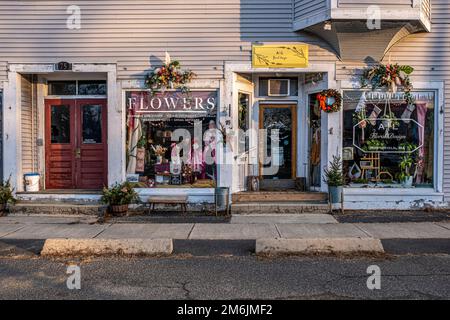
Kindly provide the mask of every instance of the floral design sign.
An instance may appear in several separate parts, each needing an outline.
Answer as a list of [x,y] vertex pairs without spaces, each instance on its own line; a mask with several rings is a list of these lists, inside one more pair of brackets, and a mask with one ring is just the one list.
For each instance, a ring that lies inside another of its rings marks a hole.
[[255,68],[304,68],[308,67],[308,45],[302,44],[278,44],[276,45],[253,45],[252,50],[252,66]]

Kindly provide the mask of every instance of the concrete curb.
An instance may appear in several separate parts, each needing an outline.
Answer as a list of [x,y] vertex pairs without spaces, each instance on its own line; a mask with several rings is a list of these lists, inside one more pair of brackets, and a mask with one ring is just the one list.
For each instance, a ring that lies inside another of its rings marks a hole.
[[270,238],[260,239],[256,239],[256,244],[255,253],[262,255],[291,254],[304,254],[327,253],[384,253],[384,249],[380,240],[373,238],[360,238],[354,237],[352,238],[315,238],[293,239]]
[[41,254],[43,256],[70,256],[74,255],[79,256],[89,256],[93,255],[97,256],[104,255],[170,255],[173,251],[173,239],[113,239],[47,239],[44,244]]

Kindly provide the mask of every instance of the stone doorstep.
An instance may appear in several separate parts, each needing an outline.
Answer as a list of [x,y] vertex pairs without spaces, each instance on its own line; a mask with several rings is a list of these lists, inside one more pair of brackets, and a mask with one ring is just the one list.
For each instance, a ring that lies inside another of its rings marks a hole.
[[271,213],[284,214],[313,213],[328,213],[329,209],[328,204],[324,203],[285,202],[269,203],[239,203],[231,205],[231,214],[267,214]]

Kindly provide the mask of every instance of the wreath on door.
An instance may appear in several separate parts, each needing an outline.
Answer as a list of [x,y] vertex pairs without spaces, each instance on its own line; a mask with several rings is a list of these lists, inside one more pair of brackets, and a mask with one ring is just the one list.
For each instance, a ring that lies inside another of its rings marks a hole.
[[331,113],[340,111],[341,106],[342,102],[342,95],[337,90],[333,89],[327,89],[329,90],[324,90],[316,95],[320,105],[320,107],[323,111],[327,113]]

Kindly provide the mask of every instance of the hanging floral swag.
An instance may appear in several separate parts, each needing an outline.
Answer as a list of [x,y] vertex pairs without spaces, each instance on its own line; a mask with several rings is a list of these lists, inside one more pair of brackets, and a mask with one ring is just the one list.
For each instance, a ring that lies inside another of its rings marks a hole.
[[399,86],[403,87],[406,104],[410,104],[414,103],[414,98],[411,93],[413,87],[409,76],[414,70],[414,68],[408,65],[401,65],[397,64],[378,65],[364,70],[363,76],[361,78],[361,87],[366,87],[371,84],[372,90],[380,88],[387,88],[391,92],[396,93]]
[[184,93],[189,93],[189,89],[186,85],[196,76],[195,73],[189,70],[181,70],[180,63],[175,60],[164,64],[160,67],[155,69],[147,75],[145,80],[145,84],[151,91],[152,95],[159,91],[164,91],[168,89],[180,89]]
[[340,110],[342,102],[342,97],[340,93],[336,90],[332,89],[327,89],[329,90],[323,90],[322,92],[318,93],[316,97],[317,97],[318,101],[319,101],[320,107],[324,112],[329,113],[337,112]]

